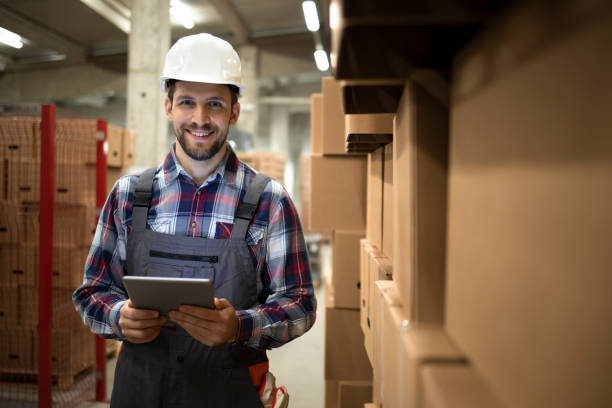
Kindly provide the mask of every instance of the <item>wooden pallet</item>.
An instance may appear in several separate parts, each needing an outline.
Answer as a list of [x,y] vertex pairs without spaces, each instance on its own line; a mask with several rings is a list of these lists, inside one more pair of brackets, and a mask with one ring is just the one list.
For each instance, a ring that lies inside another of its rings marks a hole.
[[[33,372],[30,370],[15,370],[11,372],[0,372],[0,384],[5,385],[10,384],[11,387],[20,387],[24,388],[33,387],[37,387],[38,381],[38,374]],[[86,367],[75,373],[68,373],[52,374],[52,383],[53,387],[59,390],[66,390],[70,389],[80,380],[90,374],[94,371],[94,367]]]
[[[88,373],[80,373],[74,377],[74,386],[68,389],[60,389],[57,385],[52,388],[52,407],[74,408],[82,406],[82,402],[94,399],[96,385],[95,372],[91,371]],[[9,382],[0,382],[0,407],[11,406],[22,406],[35,407],[38,400],[38,388],[36,383],[32,381],[32,377],[20,377],[19,380],[14,375],[9,378]]]

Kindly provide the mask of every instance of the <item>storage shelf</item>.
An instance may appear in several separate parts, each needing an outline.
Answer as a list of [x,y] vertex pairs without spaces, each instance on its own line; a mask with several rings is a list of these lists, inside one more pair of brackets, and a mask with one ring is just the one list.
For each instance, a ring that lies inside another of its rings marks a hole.
[[330,9],[330,24],[332,28],[332,48],[331,59],[334,76],[338,79],[381,78],[406,78],[412,70],[422,68],[445,69],[450,66],[452,57],[459,48],[488,22],[507,1],[454,0],[442,1],[433,4],[414,1],[399,2],[390,0],[333,0]]
[[405,80],[399,79],[390,79],[388,80],[347,80],[343,82],[342,89],[343,106],[345,114],[352,114],[395,113],[403,92]]

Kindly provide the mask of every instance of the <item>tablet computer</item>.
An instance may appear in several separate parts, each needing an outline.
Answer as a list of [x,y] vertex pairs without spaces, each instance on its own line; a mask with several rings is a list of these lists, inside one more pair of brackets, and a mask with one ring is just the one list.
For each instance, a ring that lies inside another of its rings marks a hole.
[[168,316],[169,311],[178,309],[180,305],[191,305],[205,307],[214,309],[214,290],[213,281],[209,279],[183,278],[158,277],[138,276],[123,276],[123,282],[125,287],[132,302],[136,308],[157,310],[162,315]]

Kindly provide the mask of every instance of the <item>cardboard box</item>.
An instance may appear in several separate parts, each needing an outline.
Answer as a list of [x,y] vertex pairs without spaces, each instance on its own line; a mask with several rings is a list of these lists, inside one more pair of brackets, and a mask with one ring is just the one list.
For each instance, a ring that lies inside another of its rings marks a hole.
[[334,286],[332,282],[332,275],[330,270],[329,273],[322,273],[322,279],[325,291],[325,301],[324,303],[325,307],[335,308],[335,299]]
[[385,331],[383,349],[384,349],[383,376],[385,383],[383,406],[413,408],[420,407],[419,403],[422,399],[420,384],[420,369],[425,364],[433,362],[437,364],[464,362],[464,357],[454,345],[441,327],[429,325],[413,325],[408,322],[404,307],[386,307],[384,319]]
[[[611,272],[612,254],[610,247],[612,183],[612,126],[610,104],[612,57],[608,45],[612,40],[612,3],[599,2],[585,14],[575,12],[583,3],[574,1],[552,5],[544,2],[524,3],[499,21],[496,29],[485,32],[455,61],[453,80],[448,226],[446,327],[455,342],[467,355],[474,367],[506,407],[612,407],[610,387],[612,322]],[[524,57],[497,64],[488,59],[502,52]]]
[[373,359],[372,364],[375,381],[374,388],[374,402],[383,402],[385,393],[391,388],[389,385],[395,382],[395,378],[387,378],[384,374],[384,363],[386,359],[395,357],[384,355],[387,353],[394,353],[395,350],[384,350],[385,338],[385,334],[389,332],[385,327],[385,322],[384,318],[386,308],[401,307],[401,300],[395,283],[391,280],[380,280],[375,282],[373,286],[371,308]]
[[422,401],[422,408],[467,408],[476,407],[501,408],[502,406],[489,388],[478,375],[472,367],[465,363],[449,364],[437,364],[424,364],[421,369],[420,377]]
[[332,282],[334,294],[334,301],[335,307],[340,308],[359,309],[359,301],[360,293],[359,284],[360,276],[359,272],[360,250],[360,240],[364,237],[364,232],[341,231],[337,230],[333,232],[332,251]]
[[[0,199],[4,200],[8,199],[6,192],[8,192],[8,176],[6,173],[5,164],[4,166],[5,160],[1,153],[0,155]],[[3,239],[4,235],[0,229],[0,239]],[[3,225],[0,225],[0,228],[7,228]],[[4,149],[1,143],[0,145],[0,149]]]
[[384,146],[383,163],[383,180],[382,215],[382,244],[380,247],[382,251],[389,259],[393,260],[393,238],[394,230],[393,205],[393,195],[394,191],[393,186],[393,144],[391,143]]
[[338,401],[337,408],[353,408],[358,407],[372,400],[372,381],[339,381],[338,386]]
[[[19,227],[19,219],[20,207],[17,203],[4,200],[0,200],[0,244],[20,243],[22,230]],[[5,166],[0,165],[0,169]],[[5,179],[0,179],[0,184],[3,180]]]
[[[4,257],[0,261],[0,284],[12,286],[34,286],[38,285],[39,263],[39,248],[37,243],[27,243],[25,244],[12,244],[0,245],[0,250]],[[82,284],[83,270],[89,248],[85,247],[53,247],[53,264],[52,268],[54,288],[60,288],[75,289]]]
[[347,156],[323,157],[325,156],[311,155],[311,191],[309,216],[312,230],[334,230],[365,231],[366,194],[366,156],[360,156],[351,157]]
[[[52,362],[52,374],[58,377],[58,387],[61,389],[67,389],[72,387],[74,382],[74,376],[82,371],[95,365],[95,336],[84,326],[79,329],[52,329],[52,348],[51,352]],[[37,368],[38,362],[38,354],[34,352],[33,359],[33,366]],[[37,339],[38,335],[36,330],[30,330],[34,338]]]
[[108,124],[107,127],[107,167],[112,167],[119,168],[123,167],[124,148],[123,133],[123,129],[114,125]]
[[380,254],[377,248],[371,246],[367,240],[362,240],[360,243],[360,256],[361,260],[360,271],[360,297],[361,301],[360,308],[360,326],[364,335],[364,346],[370,362],[373,362],[373,351],[370,312],[370,269],[372,253]]
[[12,328],[0,328],[0,370],[3,372],[33,373],[34,365],[33,358],[35,354],[34,349],[34,343],[32,331],[28,330]]
[[366,301],[366,331],[364,331],[366,351],[371,362],[375,360],[374,352],[373,337],[376,333],[372,322],[374,311],[373,301],[375,294],[375,282],[381,280],[387,280],[391,279],[392,273],[392,265],[390,260],[383,255],[380,251],[370,246],[368,254],[368,269]]
[[325,324],[325,380],[372,380],[372,368],[366,354],[364,346],[363,334],[360,329],[359,322],[359,310],[332,308],[327,307],[325,310],[326,315]]
[[310,232],[310,221],[308,211],[310,204],[311,187],[310,184],[310,156],[302,156],[300,159],[300,174],[299,197],[299,216],[303,232],[305,234]]
[[3,136],[0,142],[1,151],[0,156],[10,161],[18,159],[34,159],[40,156],[40,118],[24,117],[4,117],[0,119],[0,132]]
[[[52,291],[52,327],[55,329],[71,329],[83,327],[83,323],[79,314],[75,309],[72,300],[73,289],[66,289],[54,288]],[[25,328],[36,329],[39,323],[38,314],[38,309],[39,287],[21,286],[18,288],[19,310],[20,315],[19,322],[19,326]]]
[[[56,161],[54,168],[54,179],[55,183],[54,194],[54,201],[58,203],[92,203],[95,198],[95,166],[68,162]],[[36,203],[40,201],[40,188],[41,176],[40,161],[36,159],[17,159],[8,161],[7,172],[8,179],[6,195],[7,200],[20,203]]]
[[[35,158],[28,158],[18,157],[5,162],[7,182],[6,198],[7,200],[20,203],[25,202],[38,202],[40,199],[40,160]],[[56,185],[60,183],[58,179],[59,175],[55,175]],[[60,167],[56,164],[55,168]]]
[[315,93],[311,95],[310,126],[311,148],[311,154],[323,154],[323,94],[319,93]]
[[[59,203],[54,203],[54,217],[53,242],[55,246],[90,246],[93,238],[96,226],[96,211],[95,206],[83,204]],[[18,243],[38,244],[39,240],[39,214],[40,206],[38,202],[31,204],[24,204],[19,206],[17,212],[12,214],[18,224],[20,238]]]
[[416,322],[442,323],[444,315],[445,261],[446,251],[446,213],[448,150],[448,110],[414,83],[407,82],[395,121],[393,149],[393,250],[394,276],[411,319]]
[[361,239],[360,242],[360,326],[364,335],[369,331],[368,315],[369,301],[369,260],[368,255],[370,246],[367,239]]
[[17,328],[19,325],[19,317],[18,310],[19,306],[18,297],[18,291],[16,286],[0,286],[0,328]]
[[21,250],[22,245],[16,244],[4,244],[0,246],[0,285],[15,287],[20,284],[35,284],[37,277],[33,273],[35,259],[32,259],[33,254],[25,253]]
[[370,243],[378,248],[382,248],[383,220],[383,159],[384,147],[380,148],[369,154],[367,161],[367,197],[366,220],[366,237]]
[[377,114],[345,114],[345,131],[347,139],[351,135],[379,135],[386,134],[391,135],[393,132],[393,120],[394,114],[386,114],[381,113]]
[[323,102],[322,107],[323,127],[322,154],[341,155],[347,154],[345,148],[345,122],[344,113],[342,109],[342,99],[340,82],[332,77],[324,77],[322,80],[322,94]]
[[135,161],[135,150],[136,136],[134,131],[127,129],[123,129],[122,140],[122,167],[130,167],[134,165]]
[[334,380],[325,380],[324,388],[325,398],[325,403],[324,408],[337,408],[338,400],[338,381]]

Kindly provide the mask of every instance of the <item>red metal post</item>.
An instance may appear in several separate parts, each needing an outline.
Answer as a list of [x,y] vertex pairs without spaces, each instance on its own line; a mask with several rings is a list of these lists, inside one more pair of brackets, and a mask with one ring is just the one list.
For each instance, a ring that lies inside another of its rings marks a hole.
[[39,232],[38,311],[38,406],[42,408],[51,408],[52,398],[51,380],[52,300],[53,235],[54,201],[55,179],[54,181],[55,161],[55,115],[56,111],[54,105],[42,105],[41,125],[40,189]]
[[[97,149],[96,172],[96,203],[98,215],[100,214],[106,199],[106,177],[107,155],[107,121],[100,118],[97,122]],[[96,350],[96,401],[107,402],[106,389],[106,347],[104,338],[96,336],[95,346]]]

